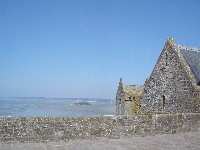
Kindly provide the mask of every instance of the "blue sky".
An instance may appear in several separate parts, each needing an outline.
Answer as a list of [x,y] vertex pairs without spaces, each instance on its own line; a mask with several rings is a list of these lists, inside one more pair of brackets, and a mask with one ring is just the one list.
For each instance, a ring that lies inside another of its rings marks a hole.
[[200,47],[200,0],[157,0],[153,1],[143,0],[139,1],[129,0],[61,0],[55,1],[51,0],[0,0],[0,97],[11,96],[33,96],[56,97],[83,97],[110,98],[114,99],[120,77],[122,77],[125,84],[143,84],[145,80],[150,74],[166,41],[168,36],[172,36],[177,43],[195,47]]

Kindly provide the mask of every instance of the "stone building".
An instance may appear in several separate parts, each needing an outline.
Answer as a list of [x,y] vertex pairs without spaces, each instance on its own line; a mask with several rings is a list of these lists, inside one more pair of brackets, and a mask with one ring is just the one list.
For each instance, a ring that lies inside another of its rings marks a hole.
[[141,102],[142,108],[146,109],[151,112],[177,112],[181,113],[188,112],[199,112],[199,103],[200,95],[199,97],[200,87],[200,49],[180,45],[175,43],[172,38],[168,38],[167,42],[166,42],[158,60],[150,76],[146,81],[144,85],[144,90],[141,97],[142,98]]
[[[120,115],[129,115],[135,113],[133,109],[136,105],[132,104],[137,104],[136,110],[137,109],[144,110],[150,112],[155,112],[164,113],[169,112],[173,113],[180,112],[178,113],[193,112],[199,112],[200,108],[199,102],[200,100],[200,49],[180,45],[175,43],[172,38],[168,38],[161,53],[155,66],[149,78],[145,82],[144,87],[138,86],[123,86],[122,80],[120,80],[116,96],[117,114]],[[138,96],[138,101],[133,98],[137,97],[133,91],[139,87],[139,92],[136,92]],[[137,107],[141,105],[141,108]],[[141,97],[141,102],[139,101]]]
[[128,115],[137,114],[137,111],[140,105],[140,101],[142,92],[143,90],[143,86],[131,85],[123,85],[122,79],[120,79],[120,80],[117,93],[116,96],[116,111],[118,115]]

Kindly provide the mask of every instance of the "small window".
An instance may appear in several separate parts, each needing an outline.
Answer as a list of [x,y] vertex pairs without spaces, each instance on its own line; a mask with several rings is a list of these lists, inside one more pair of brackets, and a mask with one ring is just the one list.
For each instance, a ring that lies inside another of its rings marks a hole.
[[165,96],[163,94],[162,99],[163,97],[162,102],[162,108],[164,111],[165,107]]
[[168,62],[167,64],[168,60],[168,55],[169,54],[165,53],[166,62],[166,66],[168,66]]

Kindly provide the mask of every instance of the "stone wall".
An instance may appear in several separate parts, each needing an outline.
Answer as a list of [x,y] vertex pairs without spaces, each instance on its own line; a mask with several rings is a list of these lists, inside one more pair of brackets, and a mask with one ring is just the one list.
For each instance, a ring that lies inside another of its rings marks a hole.
[[116,114],[119,115],[132,115],[137,114],[138,110],[138,105],[140,105],[141,95],[143,90],[143,86],[133,85],[124,85],[122,81],[122,78],[120,78],[120,83],[119,81],[118,89],[116,95]]
[[132,116],[102,117],[4,117],[0,117],[0,142],[44,142],[63,141],[85,139],[91,139],[112,138],[112,139],[124,137],[142,136],[159,134],[176,133],[194,131],[200,131],[200,113],[190,113],[188,114],[158,114],[146,115]]
[[195,109],[194,90],[194,86],[190,76],[188,75],[186,67],[182,61],[181,57],[178,55],[181,55],[177,48],[176,50],[176,45],[170,38],[166,43],[163,50],[153,71],[150,77],[145,83],[144,87],[145,87],[143,92],[142,95],[142,99],[141,103],[142,107],[147,108],[151,111],[177,112],[182,113],[193,112],[197,111]]

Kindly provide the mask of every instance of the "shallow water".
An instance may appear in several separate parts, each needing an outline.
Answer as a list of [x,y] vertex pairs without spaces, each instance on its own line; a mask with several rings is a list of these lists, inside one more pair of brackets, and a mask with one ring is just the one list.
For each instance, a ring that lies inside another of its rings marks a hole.
[[[32,97],[32,98],[21,97],[19,98],[0,98],[0,116],[98,116],[111,115],[115,115],[115,102],[110,100],[96,99],[84,99],[54,98],[36,98]],[[88,102],[92,105],[75,105],[75,103],[79,103],[77,102]]]

